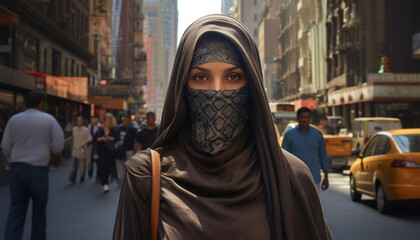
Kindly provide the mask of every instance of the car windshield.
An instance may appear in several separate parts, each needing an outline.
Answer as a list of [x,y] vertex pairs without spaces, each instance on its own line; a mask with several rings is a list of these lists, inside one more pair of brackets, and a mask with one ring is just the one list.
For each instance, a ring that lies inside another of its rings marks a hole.
[[290,122],[296,121],[296,115],[297,114],[293,113],[293,116],[289,116],[285,114],[277,113],[275,113],[273,114],[275,123],[277,126],[279,134],[280,135],[282,134],[287,126]]
[[370,137],[375,133],[379,131],[386,130],[397,129],[401,128],[400,123],[399,121],[369,121],[367,133],[367,137]]
[[404,152],[420,152],[420,134],[414,135],[415,134],[411,135],[399,135],[395,136],[399,146],[403,149]]

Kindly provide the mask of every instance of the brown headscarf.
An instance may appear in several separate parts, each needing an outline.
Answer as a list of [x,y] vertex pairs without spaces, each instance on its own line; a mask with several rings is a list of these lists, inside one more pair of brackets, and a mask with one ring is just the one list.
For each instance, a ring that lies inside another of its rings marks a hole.
[[[173,224],[188,229],[188,221],[191,213],[213,215],[214,220],[225,214],[211,204],[204,201],[197,205],[196,199],[190,193],[213,194],[222,201],[227,201],[226,192],[219,184],[227,184],[230,191],[240,195],[234,202],[246,203],[247,196],[256,199],[263,196],[260,200],[262,206],[244,206],[244,209],[252,208],[250,212],[265,211],[271,239],[332,239],[324,219],[321,206],[310,172],[302,162],[291,154],[282,151],[278,144],[273,122],[264,89],[260,62],[257,47],[246,27],[236,19],[223,15],[210,15],[199,19],[186,30],[179,44],[164,106],[162,120],[159,130],[159,136],[153,147],[161,152],[162,160],[162,170],[161,211],[169,218],[178,211],[185,215],[185,224],[178,222]],[[215,33],[223,36],[235,45],[242,57],[251,96],[251,118],[249,128],[230,149],[216,157],[206,157],[193,151],[188,142],[188,111],[185,98],[185,88],[190,65],[196,44],[200,37],[208,33]],[[151,225],[146,224],[150,216],[148,208],[150,192],[146,191],[142,192],[143,188],[150,190],[150,152],[140,152],[127,162],[127,174],[123,184],[114,233],[114,239],[148,238],[148,233],[141,233],[140,224],[147,232]],[[241,186],[237,178],[225,175],[226,173],[244,179],[251,177],[252,181],[247,181]],[[261,231],[258,239],[265,238],[264,227],[256,226],[254,230]],[[246,221],[248,212],[244,211],[235,216],[243,218],[236,221]],[[163,228],[169,229],[165,224],[160,224],[160,234]],[[175,238],[177,231],[166,235]],[[219,226],[221,232],[228,226]],[[144,180],[144,174],[149,176],[148,180]],[[187,239],[192,237],[184,236],[177,236]],[[218,221],[207,223],[215,225]],[[228,236],[234,238],[235,232]],[[204,216],[201,221],[207,221]],[[203,206],[208,210],[202,210]],[[235,229],[241,229],[240,225]]]

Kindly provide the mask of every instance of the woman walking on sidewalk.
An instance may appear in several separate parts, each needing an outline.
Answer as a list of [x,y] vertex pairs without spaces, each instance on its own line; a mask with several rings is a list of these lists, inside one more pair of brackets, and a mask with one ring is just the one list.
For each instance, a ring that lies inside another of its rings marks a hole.
[[117,179],[115,158],[114,154],[116,149],[115,144],[118,140],[117,138],[116,125],[116,121],[114,117],[111,113],[106,113],[103,123],[103,127],[99,127],[97,132],[95,134],[95,139],[97,143],[97,150],[99,157],[99,174],[100,182],[103,188],[104,193],[109,191],[109,180],[110,176]]
[[92,138],[90,134],[88,129],[84,126],[83,127],[84,120],[82,116],[78,116],[76,122],[77,126],[72,129],[72,136],[66,139],[66,143],[72,140],[72,160],[70,166],[69,176],[69,180],[74,184],[76,183],[77,168],[79,167],[80,171],[80,182],[84,181],[86,165],[86,161],[88,152],[88,143],[92,141]]

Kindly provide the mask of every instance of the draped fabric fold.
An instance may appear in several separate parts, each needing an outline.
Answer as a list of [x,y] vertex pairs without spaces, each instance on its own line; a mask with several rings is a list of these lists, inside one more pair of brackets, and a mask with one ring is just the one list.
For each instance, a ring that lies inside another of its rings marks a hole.
[[[312,178],[305,164],[292,155],[282,150],[279,146],[264,87],[258,51],[251,35],[243,24],[233,18],[223,15],[209,15],[198,20],[187,29],[179,44],[166,96],[158,138],[153,147],[160,152],[162,160],[161,187],[161,215],[158,238],[165,239],[327,239],[332,239],[324,219],[320,202]],[[216,33],[228,39],[239,50],[247,76],[250,95],[250,120],[246,130],[237,139],[229,149],[216,156],[204,155],[195,151],[191,145],[186,92],[187,77],[194,50],[198,39],[206,33]],[[114,233],[114,239],[148,239],[150,226],[150,204],[150,152],[144,151],[132,157],[126,164],[128,170],[123,184]]]

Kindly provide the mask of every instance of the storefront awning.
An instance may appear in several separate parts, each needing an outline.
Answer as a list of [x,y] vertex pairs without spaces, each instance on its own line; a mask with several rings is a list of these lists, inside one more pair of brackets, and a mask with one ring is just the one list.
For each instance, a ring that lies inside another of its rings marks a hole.
[[19,25],[19,17],[17,14],[2,6],[0,6],[0,26],[15,26]]
[[53,76],[42,72],[26,71],[26,73],[35,77],[35,90],[41,90],[46,92],[47,94],[65,99],[66,99],[83,103],[87,103],[88,90],[87,85],[87,77],[80,77],[58,76]]
[[394,101],[405,102],[420,101],[420,74],[369,74],[368,78],[368,82],[363,84],[363,85],[346,88],[334,91],[328,93],[328,106],[336,106],[364,102],[381,102]]

